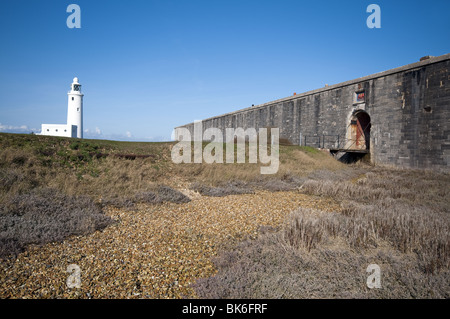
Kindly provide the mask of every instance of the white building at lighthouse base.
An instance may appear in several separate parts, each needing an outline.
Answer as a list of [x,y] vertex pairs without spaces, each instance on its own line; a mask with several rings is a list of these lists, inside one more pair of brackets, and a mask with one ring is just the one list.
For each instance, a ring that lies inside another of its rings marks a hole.
[[58,136],[63,137],[77,137],[77,127],[76,125],[72,125],[70,126],[66,124],[42,124],[41,127],[41,131],[40,135]]
[[68,105],[67,124],[41,124],[41,133],[38,135],[44,135],[66,137],[83,138],[83,96],[84,96],[81,92],[81,84],[79,84],[77,76],[75,77],[71,86],[71,91],[68,92]]

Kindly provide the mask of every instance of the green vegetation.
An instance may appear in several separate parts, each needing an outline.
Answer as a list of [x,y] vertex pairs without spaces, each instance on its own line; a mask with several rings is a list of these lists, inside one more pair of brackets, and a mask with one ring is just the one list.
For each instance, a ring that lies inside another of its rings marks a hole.
[[[278,229],[262,227],[258,238],[241,242],[232,249],[220,253],[214,262],[218,271],[215,276],[198,280],[194,285],[197,296],[205,298],[409,298],[449,298],[450,234],[449,204],[450,174],[445,172],[374,167],[363,163],[348,165],[335,161],[329,154],[313,148],[288,145],[280,145],[280,167],[277,174],[265,176],[260,174],[260,164],[173,164],[170,153],[175,143],[145,143],[85,140],[29,135],[0,134],[0,258],[14,256],[24,250],[30,243],[39,244],[61,240],[72,235],[83,235],[102,229],[115,222],[102,213],[106,204],[129,210],[135,209],[137,203],[158,204],[165,202],[186,203],[191,199],[185,194],[196,192],[206,196],[223,196],[255,193],[259,190],[298,192],[301,196],[322,197],[341,204],[341,209],[332,213],[314,209],[299,208]],[[383,289],[369,289],[360,283],[367,279],[366,266],[372,263],[381,263]]]
[[[450,262],[450,210],[449,206],[450,190],[450,174],[445,172],[375,168],[370,168],[365,174],[351,178],[345,171],[333,172],[320,171],[302,185],[302,192],[309,195],[329,197],[342,203],[340,211],[332,213],[316,210],[301,208],[292,213],[280,229],[262,228],[258,239],[241,242],[232,249],[222,252],[214,262],[219,271],[215,276],[198,280],[194,286],[199,298],[449,298]],[[368,275],[365,270],[372,262],[380,265],[382,289],[370,289],[360,283],[365,283]]]
[[[152,202],[156,203],[164,201],[185,202],[189,200],[185,195],[169,187],[152,183],[156,178],[145,179],[145,170],[135,170],[141,166],[147,168],[156,160],[161,160],[162,153],[159,149],[163,145],[158,143],[125,143],[109,141],[87,140],[76,140],[65,138],[32,135],[0,134],[0,259],[16,255],[25,249],[28,244],[42,244],[53,241],[60,241],[69,236],[87,234],[96,230],[100,230],[114,222],[103,214],[102,207],[108,205],[127,207],[133,206],[135,201]],[[136,183],[137,173],[141,180]]]
[[97,140],[75,140],[67,138],[44,136],[0,133],[0,179],[1,183],[0,204],[9,197],[27,192],[35,188],[44,187],[54,188],[68,195],[87,195],[96,200],[101,199],[134,198],[136,193],[154,190],[160,184],[177,187],[180,181],[187,187],[191,184],[195,183],[210,187],[222,186],[229,182],[243,182],[252,187],[264,184],[274,184],[273,180],[286,180],[286,176],[306,176],[321,167],[331,171],[340,170],[345,166],[326,154],[314,149],[295,146],[280,146],[280,160],[282,164],[277,174],[261,177],[259,163],[229,164],[173,164],[171,160],[171,149],[175,143],[168,142],[164,143],[124,142]]
[[[297,175],[305,175],[323,166],[333,170],[344,167],[325,154],[317,152],[312,158],[300,148],[292,146],[281,146],[280,151],[283,165],[275,176],[260,177],[260,164],[174,164],[171,160],[171,150],[174,143],[123,142],[99,140],[77,140],[68,138],[33,135],[0,133],[0,205],[2,217],[0,221],[0,239],[1,255],[14,254],[23,250],[29,242],[43,243],[75,234],[84,234],[88,231],[82,227],[91,217],[102,213],[102,207],[109,205],[131,209],[138,203],[187,202],[189,198],[177,189],[192,190],[211,196],[223,196],[231,194],[249,193],[261,188],[277,191],[298,188]],[[55,226],[41,233],[32,227],[45,223],[55,217]],[[19,202],[30,211],[18,218],[13,207]],[[19,226],[23,216],[33,216],[37,221],[29,224],[24,220],[23,225]],[[106,227],[109,223],[103,222],[88,229],[92,231]],[[43,206],[34,204],[45,201],[52,210],[45,210]],[[58,227],[70,230],[63,236],[59,236]],[[60,204],[63,199],[68,202],[69,206]],[[57,222],[61,219],[73,226]],[[70,213],[82,210],[87,214]],[[27,232],[21,235],[20,229]],[[36,233],[37,238],[29,235]]]
[[315,154],[317,154],[319,152],[318,149],[308,146],[301,146],[298,148],[308,153]]

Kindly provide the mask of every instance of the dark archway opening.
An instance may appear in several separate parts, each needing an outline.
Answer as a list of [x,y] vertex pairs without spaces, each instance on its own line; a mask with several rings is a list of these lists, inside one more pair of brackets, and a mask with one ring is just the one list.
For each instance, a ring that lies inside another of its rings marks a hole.
[[370,161],[370,139],[371,119],[368,113],[363,110],[357,110],[352,113],[349,124],[347,128],[347,134],[345,147],[334,153],[336,158],[340,161],[346,163],[354,163],[360,161]]
[[350,150],[370,150],[370,137],[371,121],[370,117],[367,112],[360,110],[354,112],[351,118],[350,126],[349,127],[350,131],[349,142],[349,147],[346,147]]

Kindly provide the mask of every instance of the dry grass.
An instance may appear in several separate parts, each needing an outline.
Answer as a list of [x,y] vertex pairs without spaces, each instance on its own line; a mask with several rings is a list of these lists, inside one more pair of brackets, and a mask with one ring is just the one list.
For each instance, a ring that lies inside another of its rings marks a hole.
[[[405,255],[386,246],[368,250],[358,250],[348,249],[339,239],[327,240],[323,239],[320,245],[308,251],[305,247],[292,247],[282,239],[279,232],[261,234],[257,240],[242,242],[232,250],[221,254],[213,261],[219,270],[215,276],[198,280],[193,286],[200,298],[226,298],[247,299],[266,298],[270,299],[287,298],[299,299],[308,298],[449,298],[449,274],[448,269],[433,275],[425,274],[417,265],[416,258],[412,255]],[[367,274],[366,267],[374,262],[381,267],[381,289],[369,289],[366,285]]]
[[215,186],[209,186],[196,182],[191,185],[191,189],[201,194],[206,196],[219,197],[225,196],[232,195],[246,194],[253,193],[253,189],[250,184],[242,181],[229,181],[220,185],[222,186],[213,187]]
[[[299,209],[288,218],[281,229],[264,229],[257,240],[241,242],[234,250],[225,252],[216,258],[217,276],[199,280],[195,286],[198,296],[209,298],[326,298],[345,297],[368,298],[449,298],[450,227],[449,214],[450,173],[416,170],[405,170],[359,165],[346,166],[324,153],[311,148],[292,146],[280,146],[280,168],[277,174],[270,176],[260,176],[260,164],[173,164],[170,159],[172,143],[133,143],[102,141],[75,141],[71,139],[22,135],[0,134],[0,221],[2,251],[11,254],[21,251],[29,244],[56,241],[74,234],[83,234],[104,228],[109,222],[102,213],[102,205],[112,205],[134,209],[136,203],[186,202],[190,199],[177,190],[188,186],[204,195],[217,196],[252,193],[256,190],[290,191],[331,198],[342,203],[340,211],[329,213],[308,209]],[[371,262],[381,265],[383,289],[371,290],[366,287],[366,268]]]
[[85,194],[95,199],[133,198],[136,193],[154,190],[159,185],[166,185],[176,189],[180,180],[184,183],[201,184],[205,187],[228,187],[235,182],[251,184],[267,189],[284,190],[292,188],[291,178],[304,177],[320,168],[330,171],[338,171],[345,167],[330,156],[314,149],[294,146],[280,146],[280,168],[277,174],[261,178],[260,163],[253,164],[248,162],[241,164],[174,164],[171,160],[171,149],[175,143],[142,143],[89,140],[77,141],[66,138],[10,134],[1,133],[0,138],[0,204],[8,197],[24,193],[37,187],[48,187],[57,189],[69,195]]
[[[332,170],[341,167],[330,156],[320,153],[313,149],[293,147],[280,147],[282,165],[278,174],[268,179],[260,180],[260,164],[173,164],[171,160],[171,149],[175,143],[141,143],[92,140],[77,140],[66,138],[0,133],[0,208],[4,212],[0,225],[3,230],[3,255],[21,250],[30,242],[42,243],[61,240],[64,236],[78,233],[79,227],[67,228],[64,223],[80,224],[77,220],[85,217],[89,219],[90,213],[101,214],[101,208],[108,205],[134,210],[136,203],[159,204],[163,202],[185,203],[191,199],[177,189],[190,184],[200,193],[211,196],[221,196],[250,193],[257,187],[272,190],[284,190],[294,188],[295,174],[304,174],[324,163]],[[11,200],[21,202],[28,211],[22,216],[38,216],[48,224],[44,235],[39,235],[38,226],[16,218]],[[47,214],[46,209],[42,215],[37,212],[44,209],[39,203],[44,202],[58,214]],[[81,195],[87,196],[93,203],[100,204],[98,210],[87,204],[86,199],[79,199]],[[85,216],[78,214],[77,199],[87,212]],[[20,233],[21,229],[30,233],[37,232],[39,239]],[[68,231],[63,237],[57,227],[66,227]],[[54,224],[47,222],[48,215],[55,219]],[[62,197],[67,199],[67,205],[61,205]],[[92,231],[100,228],[94,225]],[[35,200],[37,207],[32,205]],[[13,228],[12,219],[16,224]],[[82,205],[88,205],[89,209]]]
[[[450,224],[448,202],[450,186],[450,173],[416,170],[402,170],[382,168],[373,168],[368,172],[357,177],[347,172],[328,174],[325,170],[314,175],[315,179],[304,183],[301,190],[306,194],[329,197],[342,202],[342,210],[333,213],[301,208],[291,214],[281,229],[262,232],[257,240],[243,242],[230,251],[222,252],[215,261],[218,272],[216,276],[198,280],[194,287],[201,298],[450,298]],[[381,265],[382,289],[368,289],[365,283],[368,275],[365,271],[370,263]]]

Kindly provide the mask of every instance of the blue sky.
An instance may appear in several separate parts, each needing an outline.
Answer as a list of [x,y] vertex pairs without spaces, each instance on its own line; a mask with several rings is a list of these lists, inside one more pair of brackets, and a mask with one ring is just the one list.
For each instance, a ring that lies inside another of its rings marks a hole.
[[[37,1],[2,0],[0,8],[0,132],[39,132],[41,123],[64,124],[67,116],[67,92],[74,76],[79,77],[84,95],[84,125],[86,138],[151,141],[169,140],[174,127],[194,121],[311,90],[415,62],[425,55],[439,56],[450,52],[450,1],[377,1],[283,1],[211,0],[207,1],[81,0],[43,0]],[[66,7],[73,2],[81,7],[81,29],[68,29]],[[381,7],[381,29],[368,29],[366,7],[373,2]]]

